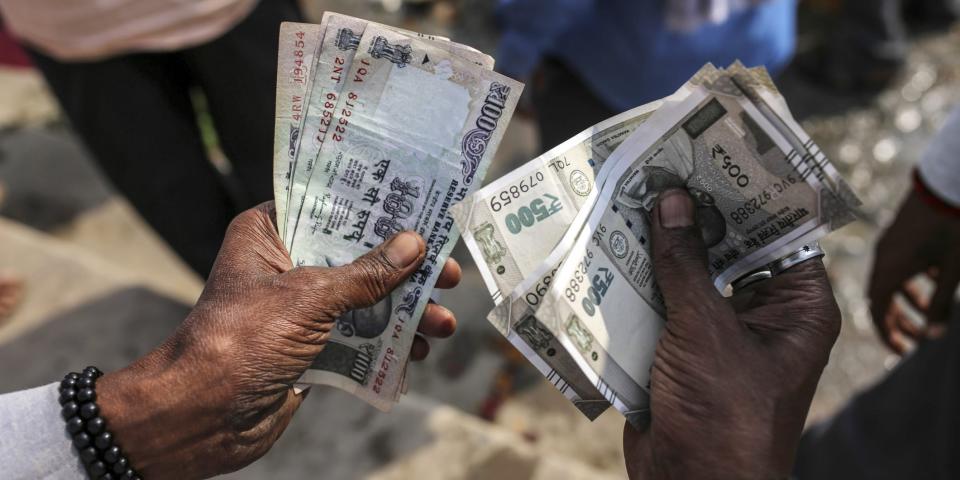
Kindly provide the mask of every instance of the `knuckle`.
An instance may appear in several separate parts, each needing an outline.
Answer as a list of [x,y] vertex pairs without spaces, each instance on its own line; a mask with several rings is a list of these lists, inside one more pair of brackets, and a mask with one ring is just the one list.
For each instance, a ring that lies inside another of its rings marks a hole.
[[358,274],[355,279],[361,288],[359,290],[369,295],[368,300],[374,301],[382,297],[387,293],[387,289],[396,274],[396,268],[381,254],[374,254],[363,257],[354,264]]
[[262,212],[259,208],[252,208],[244,211],[237,215],[230,223],[229,230],[233,230],[245,228],[249,228],[249,226],[258,222],[261,218]]

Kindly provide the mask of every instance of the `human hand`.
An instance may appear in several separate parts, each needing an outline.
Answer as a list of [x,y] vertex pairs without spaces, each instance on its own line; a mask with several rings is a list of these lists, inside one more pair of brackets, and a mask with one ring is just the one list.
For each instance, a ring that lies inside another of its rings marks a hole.
[[624,433],[624,451],[631,478],[787,478],[814,391],[840,328],[840,314],[822,263],[817,259],[804,262],[768,280],[756,283],[726,299],[717,291],[708,275],[706,249],[694,219],[694,206],[687,192],[672,189],[662,194],[651,217],[654,272],[666,303],[667,321],[656,350],[651,375],[651,422],[644,432],[636,431],[627,423]]
[[[894,222],[885,232],[876,245],[874,263],[869,286],[869,295],[873,320],[884,342],[897,353],[904,354],[912,341],[941,336],[945,329],[954,293],[960,283],[960,220],[933,208],[924,202],[916,192],[912,192],[904,202]],[[932,296],[925,294],[911,280],[919,274],[926,274],[938,284]],[[893,300],[898,293],[926,318],[926,323],[920,326],[912,320],[902,304]]]
[[[158,348],[130,366],[99,379],[97,391],[103,417],[132,465],[147,478],[201,478],[236,470],[264,455],[285,429],[305,395],[295,394],[292,387],[323,348],[336,319],[346,312],[375,304],[416,271],[426,255],[423,240],[414,233],[401,233],[350,264],[337,268],[293,267],[274,226],[272,202],[241,213],[230,226],[215,265],[198,303],[177,331]],[[430,303],[421,320],[418,331],[427,336],[446,337],[453,333],[457,323],[451,311]],[[447,261],[436,286],[450,289],[460,281],[460,268],[454,260]],[[414,360],[426,357],[429,348],[424,338],[416,338],[411,355]]]

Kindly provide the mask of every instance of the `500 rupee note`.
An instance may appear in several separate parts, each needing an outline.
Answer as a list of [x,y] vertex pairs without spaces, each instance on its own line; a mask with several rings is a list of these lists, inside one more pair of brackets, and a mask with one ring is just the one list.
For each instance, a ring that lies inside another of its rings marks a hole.
[[541,264],[550,250],[568,229],[573,219],[585,205],[595,187],[597,173],[606,164],[608,157],[663,103],[658,101],[635,108],[593,126],[479,190],[450,210],[477,265],[494,301],[498,303]]
[[686,188],[695,201],[699,226],[709,253],[709,271],[719,290],[739,276],[784,255],[853,220],[857,201],[836,171],[797,125],[776,114],[774,108],[754,103],[765,95],[772,101],[780,96],[749,71],[733,67],[728,72],[706,67],[691,80],[690,92],[683,101],[661,108],[645,126],[613,171],[595,206],[533,315],[555,336],[567,354],[590,380],[603,383],[607,400],[633,423],[643,424],[649,411],[649,370],[664,317],[663,299],[655,284],[649,246],[649,219],[658,195],[669,188]]

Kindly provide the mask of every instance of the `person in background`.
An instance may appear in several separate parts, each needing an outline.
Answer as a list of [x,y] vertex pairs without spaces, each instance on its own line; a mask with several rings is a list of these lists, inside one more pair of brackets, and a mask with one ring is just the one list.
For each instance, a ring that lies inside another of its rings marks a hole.
[[[0,269],[0,326],[4,323],[13,313],[22,299],[24,291],[24,281],[19,275],[12,271]],[[32,65],[27,55],[4,27],[0,17],[0,67],[7,68],[28,68]],[[3,207],[6,196],[6,186],[0,178],[0,207]],[[0,162],[4,161],[0,155]]]
[[[238,470],[266,453],[286,428],[305,396],[294,391],[294,384],[323,348],[335,320],[346,312],[374,305],[417,270],[425,257],[424,240],[412,232],[403,232],[345,267],[292,267],[275,227],[275,212],[269,203],[241,214],[230,226],[201,298],[183,323],[163,344],[128,367],[103,375],[93,366],[56,384],[0,395],[0,470],[9,478],[82,479],[85,467],[96,478],[202,478]],[[802,263],[773,278],[750,286],[728,300],[713,287],[706,268],[706,251],[696,220],[693,200],[684,190],[665,191],[653,212],[652,244],[655,273],[667,305],[668,323],[657,347],[651,380],[653,421],[641,432],[626,425],[623,442],[631,478],[786,478],[816,385],[839,331],[840,314],[820,259]],[[418,325],[421,334],[444,338],[455,332],[456,320],[446,308],[430,303]],[[460,281],[460,266],[448,259],[436,287],[452,288]],[[416,337],[410,358],[423,359],[430,350],[426,340]]]
[[[960,279],[960,154],[960,107],[956,107],[929,146],[914,174],[914,188],[902,205],[896,218],[877,243],[868,294],[874,322],[883,341],[897,354],[907,354],[892,372],[876,385],[857,396],[832,419],[814,427],[804,436],[795,472],[798,479],[899,479],[903,478],[960,479],[960,323],[955,297]],[[919,288],[915,278],[925,274],[937,284],[932,293]]]
[[798,67],[811,82],[845,93],[856,94],[860,93],[875,94],[888,87],[906,61],[908,46],[908,32],[946,29],[960,17],[960,0],[882,0],[878,1],[842,0],[839,6],[838,24],[831,30],[826,42],[798,58]]
[[888,86],[900,71],[907,59],[908,33],[945,29],[960,17],[960,2],[953,0],[882,0],[871,2],[856,0],[843,0],[839,2],[837,24],[830,29],[825,42],[808,52],[800,55],[796,62],[800,71],[812,82],[843,93],[854,94],[876,94]]
[[724,67],[738,59],[748,66],[765,66],[774,75],[788,63],[794,50],[796,19],[796,0],[708,0],[500,0],[497,13],[503,29],[497,56],[498,71],[527,83],[532,92],[526,105],[537,117],[543,150],[549,149],[588,127],[625,110],[671,94],[708,61]]
[[[280,22],[302,19],[295,0],[116,0],[112,1],[0,0],[0,13],[10,32],[26,46],[33,60],[46,79],[70,122],[111,182],[195,272],[205,277],[209,272],[230,219],[243,210],[272,197],[272,154],[276,60]],[[205,97],[221,146],[232,166],[232,176],[226,177],[211,163],[199,127],[191,92],[195,87]]]

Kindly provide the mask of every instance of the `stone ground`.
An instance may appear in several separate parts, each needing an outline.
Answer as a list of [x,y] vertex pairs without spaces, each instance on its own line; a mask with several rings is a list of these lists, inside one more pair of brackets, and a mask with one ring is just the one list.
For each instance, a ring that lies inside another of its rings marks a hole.
[[[26,297],[11,319],[0,325],[0,364],[9,366],[0,381],[0,393],[53,381],[78,359],[110,369],[122,366],[154,346],[179,323],[203,286],[109,186],[63,120],[39,79],[31,71],[0,69],[0,258],[0,271],[14,271],[26,278]],[[411,368],[411,392],[391,414],[382,414],[338,391],[315,389],[280,442],[265,458],[229,478],[303,478],[554,479],[621,478],[624,474],[619,443],[622,419],[610,411],[591,424],[502,343],[483,319],[492,305],[466,250],[459,247],[454,254],[466,267],[463,285],[442,298],[460,318],[460,329],[453,339],[435,344],[430,360]],[[858,390],[874,382],[898,362],[876,340],[863,293],[878,227],[889,222],[909,184],[909,171],[950,108],[960,97],[960,31],[917,39],[903,74],[891,88],[874,98],[839,97],[808,86],[790,71],[779,82],[802,122],[864,200],[864,219],[824,240],[829,269],[844,316],[843,330],[814,401],[810,421],[825,418]],[[461,0],[461,10],[441,6],[414,16],[370,6],[378,2],[326,1],[327,8],[455,38],[490,52],[494,44],[489,13],[481,0]],[[536,131],[530,123],[515,118],[490,175],[491,179],[536,155]],[[323,12],[316,1],[308,4],[312,16]],[[502,404],[494,402],[501,391],[511,392]]]

